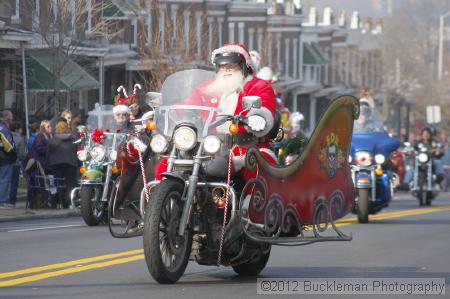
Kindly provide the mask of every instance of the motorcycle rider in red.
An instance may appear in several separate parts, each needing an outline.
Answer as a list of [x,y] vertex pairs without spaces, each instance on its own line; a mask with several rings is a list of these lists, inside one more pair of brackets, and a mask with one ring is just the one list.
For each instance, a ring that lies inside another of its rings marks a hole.
[[[275,123],[276,107],[276,98],[273,88],[267,82],[256,77],[256,68],[246,48],[239,44],[227,44],[212,52],[211,59],[216,69],[216,75],[214,79],[199,86],[185,104],[207,106],[221,109],[221,114],[230,115],[236,115],[241,114],[247,116],[247,126],[239,126],[239,132],[234,136],[238,138],[258,137],[257,146],[264,157],[274,165],[277,160],[275,155],[269,148],[269,135]],[[257,170],[251,172],[245,168],[245,155],[247,147],[241,147],[234,148],[232,155],[233,176],[237,175],[243,183],[257,176]],[[214,238],[218,243],[222,227],[215,216],[217,208],[212,200],[208,200],[204,207],[204,211]],[[247,110],[243,107],[243,100],[244,96],[259,96],[261,100],[261,107]],[[155,169],[155,179],[162,180],[161,174],[167,170],[167,161],[162,159]],[[229,122],[216,128],[218,133],[227,133],[229,129]]]
[[[275,163],[276,159],[275,155],[269,148],[269,141],[268,134],[274,126],[276,110],[276,98],[273,88],[264,80],[260,79],[255,76],[256,68],[246,47],[240,44],[225,44],[224,46],[213,51],[211,56],[211,60],[216,69],[216,74],[215,79],[198,87],[191,97],[187,100],[185,104],[207,106],[221,109],[221,114],[230,115],[237,115],[241,113],[247,116],[248,126],[239,126],[239,133],[236,135],[244,138],[250,134],[259,138],[257,146],[261,152],[270,162]],[[245,169],[242,169],[245,163],[245,157],[246,147],[240,147],[233,150],[233,167],[236,173],[241,170],[244,181],[256,176],[256,172],[251,173]],[[244,112],[243,101],[244,96],[259,96],[262,104],[260,108],[253,108]],[[161,174],[165,172],[167,168],[167,161],[162,160],[155,170],[155,179],[162,179]],[[218,127],[216,131],[224,133],[228,131],[229,123]]]

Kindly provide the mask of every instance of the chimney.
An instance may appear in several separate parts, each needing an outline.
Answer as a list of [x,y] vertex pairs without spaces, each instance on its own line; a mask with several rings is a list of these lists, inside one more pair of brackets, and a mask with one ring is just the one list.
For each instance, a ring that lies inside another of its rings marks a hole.
[[363,29],[365,33],[371,33],[372,29],[372,20],[369,16],[364,22],[364,27]]
[[295,8],[294,1],[292,0],[285,0],[285,14],[288,15],[294,15],[295,13]]
[[323,19],[323,23],[321,25],[325,26],[329,26],[332,25],[333,13],[332,9],[329,7],[325,7],[324,10]]
[[374,34],[382,34],[383,30],[383,20],[382,18],[378,18],[377,22],[376,23],[375,27],[373,31]]
[[350,29],[359,29],[359,25],[360,21],[359,12],[357,11],[353,11],[351,19]]
[[309,17],[309,21],[308,23],[312,26],[316,26],[317,24],[317,8],[315,7],[311,7],[310,10]]
[[346,27],[346,13],[345,11],[341,11],[339,17],[338,21],[338,25],[341,27]]

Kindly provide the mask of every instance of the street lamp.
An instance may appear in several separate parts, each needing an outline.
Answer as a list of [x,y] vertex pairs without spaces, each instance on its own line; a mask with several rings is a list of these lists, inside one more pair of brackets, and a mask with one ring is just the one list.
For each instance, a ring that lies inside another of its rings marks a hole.
[[438,65],[438,79],[441,80],[442,78],[442,73],[443,65],[442,67],[443,61],[443,47],[444,27],[444,19],[450,15],[450,11],[448,11],[448,12],[442,15],[440,15],[440,19],[439,38],[439,42]]

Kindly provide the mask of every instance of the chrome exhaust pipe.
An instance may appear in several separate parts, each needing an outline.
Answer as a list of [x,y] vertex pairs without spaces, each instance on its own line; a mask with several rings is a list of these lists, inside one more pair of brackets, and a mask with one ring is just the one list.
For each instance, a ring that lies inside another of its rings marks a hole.
[[80,188],[81,187],[76,187],[72,189],[70,194],[71,204],[73,208],[77,208],[76,199],[80,197],[76,196],[79,194]]

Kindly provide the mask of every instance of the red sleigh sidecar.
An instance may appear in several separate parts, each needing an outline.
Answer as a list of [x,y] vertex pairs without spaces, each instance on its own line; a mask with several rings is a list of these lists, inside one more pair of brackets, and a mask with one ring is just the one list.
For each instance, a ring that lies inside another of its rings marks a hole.
[[[354,202],[355,192],[351,177],[348,155],[353,128],[353,122],[359,115],[359,105],[356,98],[349,96],[342,96],[333,101],[322,117],[303,153],[290,165],[276,166],[270,164],[255,147],[248,150],[246,158],[246,168],[258,170],[258,176],[247,183],[245,195],[250,189],[251,195],[240,201],[241,205],[239,210],[242,220],[242,226],[248,237],[254,240],[274,244],[300,244],[324,241],[330,241],[351,240],[351,237],[345,235],[336,228],[333,221],[342,217],[350,211]],[[253,235],[248,231],[251,226],[262,226],[270,233],[271,237],[264,237]],[[303,233],[312,228],[313,236],[307,236]],[[331,235],[324,232],[331,227],[335,233]]]

